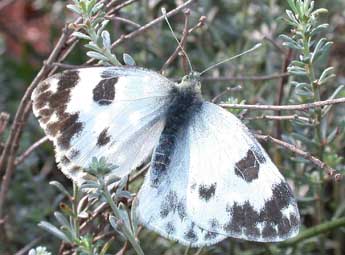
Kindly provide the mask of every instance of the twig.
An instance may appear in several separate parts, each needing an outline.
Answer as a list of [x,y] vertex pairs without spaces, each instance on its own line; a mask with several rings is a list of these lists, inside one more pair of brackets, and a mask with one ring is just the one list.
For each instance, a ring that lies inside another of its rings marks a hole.
[[8,124],[10,114],[9,116],[9,114],[5,112],[1,112],[0,115],[0,139],[3,132],[4,132]]
[[84,68],[88,66],[83,65],[76,65],[66,64],[57,62],[53,62],[55,63],[52,63],[52,66],[61,68],[66,69],[71,69]]
[[313,125],[314,121],[306,117],[299,116],[296,114],[294,115],[286,115],[282,116],[278,115],[265,115],[250,117],[249,117],[243,119],[250,120],[299,120],[304,121]]
[[212,103],[216,103],[216,101],[225,95],[229,93],[242,90],[242,89],[241,85],[238,85],[238,86],[231,88],[232,87],[228,87],[222,92],[216,96],[211,100]]
[[341,97],[343,98],[334,99],[303,104],[295,105],[257,105],[227,104],[221,104],[219,105],[225,108],[244,109],[267,110],[278,111],[285,110],[289,111],[290,110],[304,111],[308,109],[322,107],[322,106],[340,104],[345,103],[345,97]]
[[[288,76],[281,78],[278,90],[278,92],[276,95],[275,102],[277,105],[281,105],[284,95],[284,88],[288,81]],[[288,50],[288,52],[285,56],[282,67],[281,68],[281,72],[283,73],[287,72],[287,69],[291,61],[292,51],[290,50]],[[275,129],[275,136],[279,139],[281,138],[282,132],[280,122],[278,122]],[[281,115],[281,112],[279,111],[278,110],[277,115]]]
[[202,16],[199,18],[199,22],[193,27],[189,29],[188,34],[190,34],[195,31],[195,30],[204,26],[206,22],[207,19],[206,16]]
[[281,54],[285,55],[286,53],[284,48],[271,38],[266,36],[263,39],[271,43]]
[[[164,20],[165,16],[166,15],[162,15],[136,30],[130,33],[125,35],[121,35],[119,39],[115,41],[112,45],[112,49],[113,48],[120,44],[124,41],[132,38],[142,33],[148,29],[149,28],[157,24],[163,20]],[[173,15],[174,15],[188,6],[196,0],[188,0],[188,1],[180,5],[166,14],[168,18],[169,17]]]
[[322,169],[325,170],[328,175],[335,178],[335,180],[339,180],[341,179],[341,175],[336,172],[336,170],[328,166],[328,165],[317,158],[313,156],[308,152],[306,152],[296,146],[278,139],[272,137],[268,135],[263,135],[255,134],[255,137],[260,140],[272,142],[281,146],[297,154],[310,161],[317,166]]
[[[187,38],[189,34],[189,30],[188,28],[189,24],[190,10],[188,9],[184,11],[185,20],[184,23],[184,27],[182,37],[180,41],[180,43],[172,54],[163,65],[161,68],[161,72],[169,65],[171,64],[178,55],[179,51],[183,51]],[[183,49],[180,48],[180,44],[181,45]]]
[[33,240],[21,249],[14,254],[15,255],[23,255],[27,254],[28,251],[39,243],[43,238],[43,236],[39,236],[41,237],[38,237]]
[[[113,7],[112,12],[115,12],[133,3],[137,1],[138,0],[130,0],[123,2],[124,3],[117,5],[114,9]],[[108,8],[112,6],[112,4],[113,4],[117,1],[113,1],[109,3],[109,5],[108,3],[106,7]]]
[[277,79],[281,79],[282,77],[286,77],[290,75],[287,73],[282,73],[280,74],[265,75],[259,76],[248,76],[230,77],[202,77],[202,80],[206,82],[211,81],[260,81]]
[[280,244],[279,243],[279,247],[284,248],[289,246],[293,246],[307,239],[311,238],[338,228],[343,227],[345,226],[345,217],[344,217],[323,223],[314,227],[309,228],[305,230],[295,237],[284,242]]
[[36,149],[43,144],[48,141],[48,137],[46,136],[37,141],[33,144],[21,155],[16,159],[15,164],[15,165],[19,165],[20,164]]
[[141,26],[141,25],[130,20],[125,18],[120,17],[113,15],[108,15],[110,16],[106,16],[105,18],[111,20],[117,21],[121,21],[122,22],[133,26],[137,28],[140,28]]

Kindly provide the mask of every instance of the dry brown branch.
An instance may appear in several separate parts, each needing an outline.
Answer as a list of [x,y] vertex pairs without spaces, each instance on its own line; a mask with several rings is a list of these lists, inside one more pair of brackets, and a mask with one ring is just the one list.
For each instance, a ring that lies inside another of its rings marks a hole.
[[40,236],[36,238],[26,245],[21,249],[14,254],[15,255],[23,255],[27,254],[30,249],[34,247],[42,241],[43,237],[44,236]]
[[225,108],[242,109],[246,109],[265,110],[279,111],[284,110],[289,111],[293,110],[300,111],[305,111],[312,108],[316,108],[329,105],[333,105],[345,103],[345,97],[341,97],[343,98],[334,99],[303,104],[295,105],[252,105],[232,104],[220,104],[220,106]]
[[36,149],[43,144],[49,140],[47,136],[45,136],[37,141],[33,144],[21,155],[16,159],[15,164],[15,165],[19,165],[20,164]]
[[110,20],[119,21],[133,26],[137,28],[140,28],[141,26],[141,25],[128,19],[120,17],[113,15],[108,15],[110,16],[106,16],[105,18]]
[[244,119],[249,120],[279,120],[277,121],[284,120],[299,120],[312,124],[314,123],[314,121],[306,117],[299,116],[295,114],[296,115],[286,115],[282,116],[278,115],[263,115],[259,116],[249,117],[244,118]]
[[276,41],[269,37],[265,36],[263,39],[269,42],[283,55],[287,54],[286,53],[285,49],[279,44]]
[[228,87],[222,92],[216,96],[211,100],[212,103],[216,103],[216,101],[225,95],[229,93],[242,90],[242,88],[239,84],[238,86],[231,88],[232,87]]
[[258,76],[248,76],[230,77],[202,77],[202,80],[206,82],[215,81],[263,81],[267,80],[280,79],[283,77],[287,77],[290,75],[287,73],[283,73],[279,74],[266,75]]
[[193,27],[189,29],[188,34],[190,34],[197,29],[203,27],[205,24],[207,20],[206,16],[202,16],[199,18],[199,22]]
[[[279,87],[278,88],[278,92],[276,95],[275,99],[275,103],[278,105],[282,105],[282,103],[284,95],[284,88],[287,83],[288,83],[288,76],[285,76],[280,79]],[[281,70],[282,73],[286,73],[289,65],[291,61],[292,54],[292,50],[290,48],[287,53],[284,57],[284,60],[282,65]],[[279,139],[281,138],[282,132],[281,124],[282,123],[278,122],[275,128],[275,136]],[[281,112],[279,111],[275,114],[280,115],[281,115]]]
[[[129,0],[127,1],[126,1],[118,5],[117,5],[113,8],[112,8],[111,12],[115,12],[127,6],[132,4],[133,3],[137,1],[138,0]],[[112,1],[105,6],[108,8],[109,8],[118,1]],[[109,15],[109,11],[107,14]]]
[[[164,20],[165,16],[163,15],[155,19],[144,25],[138,29],[130,33],[125,35],[121,35],[119,39],[117,40],[112,44],[112,48],[113,48],[120,44],[124,41],[132,38],[142,33],[151,27],[155,25]],[[188,6],[196,0],[188,0],[188,1],[180,5],[166,14],[167,17],[174,15]]]
[[1,112],[0,115],[0,139],[3,132],[4,132],[8,124],[9,119],[10,115],[9,114],[5,112]]
[[187,38],[189,34],[189,30],[188,28],[189,24],[190,10],[188,9],[187,8],[184,12],[185,19],[184,23],[184,27],[182,37],[180,41],[180,43],[172,54],[163,65],[161,68],[160,72],[161,72],[169,65],[174,61],[177,56],[178,56],[179,52],[183,52]]
[[337,171],[326,164],[319,159],[313,156],[308,152],[304,151],[296,146],[292,144],[283,141],[272,137],[268,135],[265,135],[255,134],[255,137],[260,140],[271,142],[281,146],[298,155],[308,160],[314,164],[315,165],[324,170],[329,176],[334,177],[336,181],[337,180],[341,179],[341,175],[340,174],[336,172]]

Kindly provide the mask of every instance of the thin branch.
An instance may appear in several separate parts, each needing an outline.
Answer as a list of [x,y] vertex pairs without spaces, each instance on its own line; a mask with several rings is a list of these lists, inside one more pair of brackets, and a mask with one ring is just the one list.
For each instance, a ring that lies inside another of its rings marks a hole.
[[120,17],[113,15],[108,15],[110,16],[106,16],[105,18],[110,20],[119,21],[133,26],[137,28],[140,28],[141,26],[141,25],[128,19]]
[[9,114],[5,112],[1,112],[0,115],[0,138],[2,134],[5,130],[8,124],[9,119],[10,115]]
[[337,229],[345,226],[345,217],[343,217],[330,221],[326,222],[316,226],[306,229],[300,233],[300,234],[295,237],[288,240],[278,245],[279,247],[284,248],[289,246],[293,246],[305,240],[319,235],[323,233],[326,233],[335,229]]
[[342,176],[338,173],[337,173],[335,169],[332,168],[325,163],[323,162],[319,159],[313,156],[308,152],[306,152],[296,146],[278,139],[272,137],[268,135],[263,135],[255,134],[255,137],[260,140],[272,142],[285,148],[308,160],[312,162],[313,164],[326,171],[326,173],[330,176],[335,178],[335,180],[340,180]]
[[[278,93],[276,94],[275,103],[278,105],[282,105],[282,101],[284,96],[284,88],[288,82],[288,76],[284,77],[283,77],[280,79],[280,83],[278,89]],[[282,73],[286,73],[287,71],[287,69],[291,61],[292,51],[290,50],[288,50],[288,52],[285,56],[281,70]],[[280,139],[282,134],[282,130],[280,122],[278,122],[275,128],[275,136],[279,139]],[[281,115],[281,112],[279,111],[275,114],[280,115]]]
[[[115,12],[127,6],[132,4],[133,3],[137,1],[138,0],[130,0],[123,2],[124,3],[118,5],[114,8],[110,11],[112,12]],[[107,8],[111,7],[115,2],[116,4],[116,1],[113,1],[106,5]],[[109,14],[108,12],[107,14]]]
[[216,103],[216,101],[225,95],[229,93],[237,91],[241,91],[242,90],[242,86],[240,85],[237,86],[232,88],[230,87],[228,87],[222,92],[216,96],[211,100],[212,103]]
[[[164,20],[165,16],[163,15],[162,15],[136,30],[130,33],[125,35],[121,35],[119,39],[115,41],[112,45],[112,48],[116,47],[124,41],[132,38],[142,33],[151,27],[155,25]],[[187,7],[196,0],[188,0],[188,1],[180,5],[166,14],[168,18],[169,17],[174,15],[177,13]]]
[[199,18],[199,22],[193,27],[189,29],[188,34],[190,34],[195,31],[195,30],[204,26],[207,20],[207,17],[206,16],[202,16]]
[[49,140],[47,136],[44,137],[37,141],[33,144],[21,155],[16,159],[15,164],[15,165],[19,165],[20,164],[28,157],[29,157],[32,152],[40,146]]
[[263,39],[271,43],[281,54],[285,55],[286,53],[285,49],[279,44],[271,38],[266,36]]
[[267,75],[257,76],[248,76],[230,77],[202,77],[202,80],[206,82],[213,81],[262,81],[269,80],[280,79],[283,77],[287,77],[290,75],[287,73],[282,73],[278,74]]
[[57,67],[64,69],[75,69],[88,67],[89,66],[81,65],[76,65],[66,64],[58,62],[54,62],[53,64],[52,62],[52,66]]
[[265,110],[269,110],[276,111],[287,110],[287,111],[291,110],[304,111],[312,108],[316,108],[328,105],[332,105],[345,103],[345,97],[341,97],[343,98],[334,99],[303,104],[295,105],[252,105],[232,104],[220,104],[220,106],[225,108],[242,109],[246,109]]
[[259,116],[249,117],[244,118],[244,119],[249,120],[285,120],[299,120],[312,124],[314,123],[314,121],[306,117],[299,116],[296,114],[292,115],[286,115],[282,116],[278,115],[263,115]]
[[29,250],[41,242],[43,238],[43,236],[40,236],[36,238],[26,245],[21,249],[14,254],[15,255],[23,255],[27,254]]
[[[184,23],[184,27],[182,37],[180,43],[172,54],[163,65],[160,70],[161,72],[169,65],[173,62],[178,55],[180,51],[183,51],[187,38],[189,34],[189,28],[188,30],[189,23],[190,11],[188,8],[184,13],[185,19]],[[181,45],[183,49],[180,48],[180,44]]]

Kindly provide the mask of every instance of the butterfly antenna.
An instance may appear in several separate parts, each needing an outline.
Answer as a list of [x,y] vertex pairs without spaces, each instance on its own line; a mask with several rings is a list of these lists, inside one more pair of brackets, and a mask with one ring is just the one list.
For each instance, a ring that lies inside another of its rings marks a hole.
[[213,65],[212,65],[201,72],[200,75],[201,75],[214,68],[224,63],[232,60],[242,56],[246,54],[250,53],[254,51],[263,45],[260,43],[259,43],[257,44],[253,47],[252,48],[241,53],[232,57],[228,58]]
[[171,26],[167,16],[166,10],[167,9],[163,8],[161,10],[165,19],[166,23],[167,23],[170,30],[171,31],[174,38],[178,44],[178,45],[182,52],[185,56],[186,58],[191,72],[193,72],[193,70],[191,62],[188,56],[180,42],[177,38]]

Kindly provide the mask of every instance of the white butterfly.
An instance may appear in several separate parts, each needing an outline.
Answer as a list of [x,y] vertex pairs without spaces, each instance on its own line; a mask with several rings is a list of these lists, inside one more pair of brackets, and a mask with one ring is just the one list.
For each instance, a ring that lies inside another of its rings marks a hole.
[[153,71],[137,67],[124,66],[120,67],[97,67],[68,71],[52,76],[38,86],[32,96],[34,113],[50,139],[54,142],[57,160],[62,172],[79,184],[88,178],[87,174],[82,170],[88,167],[93,157],[105,157],[108,162],[120,166],[112,173],[121,176],[127,175],[151,156],[151,166],[138,195],[137,214],[142,224],[168,238],[176,240],[185,245],[198,246],[211,245],[228,237],[232,237],[261,242],[272,242],[284,240],[296,235],[299,229],[300,221],[297,205],[289,186],[264,150],[244,125],[232,114],[216,105],[203,100],[201,94],[200,74],[193,73],[183,78],[182,82],[177,84]]

